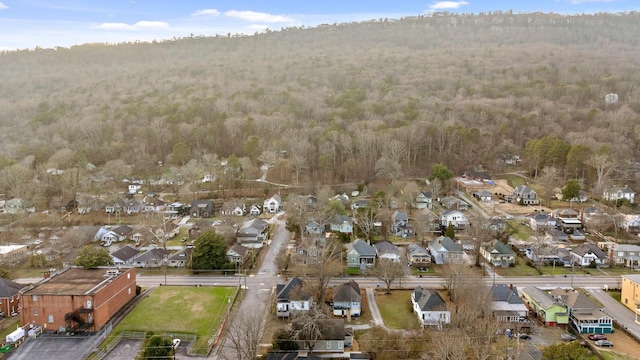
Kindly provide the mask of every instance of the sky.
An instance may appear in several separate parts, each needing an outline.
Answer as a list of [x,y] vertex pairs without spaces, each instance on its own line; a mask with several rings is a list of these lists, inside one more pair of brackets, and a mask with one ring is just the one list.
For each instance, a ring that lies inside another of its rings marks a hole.
[[210,36],[232,34],[253,34],[267,29],[274,30],[297,26],[314,27],[321,24],[355,22],[384,18],[395,19],[438,12],[469,13],[475,14],[492,11],[534,12],[538,11],[571,14],[606,12],[640,11],[640,0],[469,0],[447,1],[385,0],[207,0],[0,0],[0,50],[66,47],[88,43],[115,43],[137,41],[167,40],[191,36]]

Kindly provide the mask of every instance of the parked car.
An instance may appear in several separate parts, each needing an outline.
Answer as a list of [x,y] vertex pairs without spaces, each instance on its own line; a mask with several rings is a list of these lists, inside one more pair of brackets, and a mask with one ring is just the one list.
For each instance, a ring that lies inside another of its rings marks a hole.
[[613,343],[611,341],[607,340],[599,340],[595,342],[595,345],[599,347],[613,347]]
[[531,339],[531,336],[529,334],[523,333],[521,333],[516,335],[519,339],[527,340]]
[[587,337],[591,340],[597,341],[598,340],[607,340],[607,337],[603,334],[591,334]]
[[572,335],[567,333],[563,333],[561,336],[562,339],[566,341],[572,341],[576,339],[576,337]]

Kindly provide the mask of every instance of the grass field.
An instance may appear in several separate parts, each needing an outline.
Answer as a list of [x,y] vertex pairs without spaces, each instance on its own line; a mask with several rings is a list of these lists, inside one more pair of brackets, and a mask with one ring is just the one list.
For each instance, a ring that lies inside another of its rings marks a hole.
[[150,293],[148,297],[141,301],[114,329],[112,336],[116,336],[120,331],[153,331],[157,333],[167,332],[194,333],[198,338],[195,348],[206,350],[207,342],[218,328],[227,311],[229,298],[232,302],[237,288],[216,287],[161,286]]
[[389,294],[385,294],[384,291],[377,291],[375,298],[377,304],[384,322],[387,327],[393,329],[419,329],[419,324],[416,315],[413,313],[411,305],[411,290],[394,290]]

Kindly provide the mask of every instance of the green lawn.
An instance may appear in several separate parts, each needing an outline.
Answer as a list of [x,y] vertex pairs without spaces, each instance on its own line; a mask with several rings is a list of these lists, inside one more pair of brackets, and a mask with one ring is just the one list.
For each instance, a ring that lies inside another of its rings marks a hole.
[[157,333],[194,333],[198,338],[195,348],[206,350],[207,342],[218,328],[222,320],[227,313],[228,299],[233,300],[237,288],[214,287],[161,286],[150,293],[148,297],[143,300],[116,326],[111,336],[115,336],[122,331],[153,331]]
[[510,221],[509,223],[509,227],[513,230],[513,234],[510,236],[512,236],[517,239],[528,241],[530,241],[532,233],[532,231],[530,227],[522,224],[521,221]]
[[3,344],[5,342],[6,336],[12,332],[17,329],[17,325],[19,325],[19,316],[18,316],[11,318],[7,318],[0,322],[0,344]]
[[376,291],[375,299],[381,313],[384,323],[388,328],[397,329],[419,329],[419,324],[416,315],[413,313],[411,305],[411,290],[395,290],[388,294],[383,291]]

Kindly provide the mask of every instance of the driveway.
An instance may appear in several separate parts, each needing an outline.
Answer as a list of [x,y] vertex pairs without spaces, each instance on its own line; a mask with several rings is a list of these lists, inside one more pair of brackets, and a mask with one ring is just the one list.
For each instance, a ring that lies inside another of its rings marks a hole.
[[600,289],[587,289],[588,293],[600,302],[604,307],[607,314],[617,321],[619,325],[625,328],[630,333],[638,339],[640,339],[640,325],[634,322],[635,317],[632,311],[621,304],[610,296],[604,291]]

